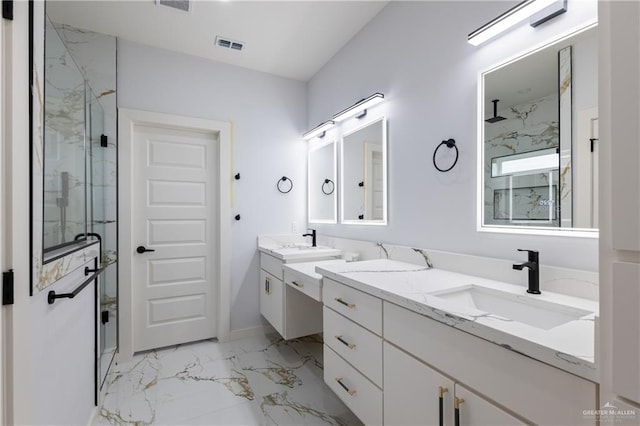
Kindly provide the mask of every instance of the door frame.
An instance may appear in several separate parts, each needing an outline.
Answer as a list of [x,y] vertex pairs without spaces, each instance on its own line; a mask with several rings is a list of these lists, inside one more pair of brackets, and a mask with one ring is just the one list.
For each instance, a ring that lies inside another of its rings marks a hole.
[[131,209],[133,202],[132,180],[133,176],[133,134],[135,126],[144,125],[214,133],[218,138],[218,192],[217,237],[214,242],[219,268],[216,275],[219,285],[216,291],[217,337],[219,341],[229,340],[230,329],[231,247],[231,235],[230,231],[231,219],[231,123],[190,117],[124,108],[118,108],[118,254],[119,272],[118,299],[119,305],[118,338],[118,361],[125,362],[133,358],[133,288],[131,284],[133,280],[132,255],[134,251],[135,243],[132,238],[133,220]]

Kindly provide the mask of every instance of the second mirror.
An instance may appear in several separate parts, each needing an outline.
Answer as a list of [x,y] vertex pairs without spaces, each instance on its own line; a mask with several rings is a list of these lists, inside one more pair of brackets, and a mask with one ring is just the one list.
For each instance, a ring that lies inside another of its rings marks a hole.
[[382,117],[349,131],[343,135],[341,147],[342,151],[341,198],[342,222],[356,224],[378,224],[385,225],[387,221],[387,187],[386,152],[386,119]]

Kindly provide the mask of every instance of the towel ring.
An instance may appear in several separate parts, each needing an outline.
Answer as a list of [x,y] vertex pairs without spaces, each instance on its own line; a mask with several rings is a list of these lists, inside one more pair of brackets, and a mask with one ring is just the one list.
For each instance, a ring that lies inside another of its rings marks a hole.
[[[331,195],[334,191],[335,187],[335,185],[333,181],[329,179],[324,179],[324,181],[321,188],[323,193],[327,195]],[[330,183],[330,190],[326,190],[325,187],[326,186],[324,185],[329,186]]]
[[[433,157],[433,162],[434,166],[438,171],[443,172],[447,172],[451,170],[456,164],[458,160],[459,156],[459,151],[457,147],[454,139],[450,139],[441,142],[437,147],[434,152]],[[455,155],[455,159],[453,163],[449,168],[443,169],[438,166],[436,162],[436,155],[439,149],[439,148],[444,145],[449,148],[454,148],[456,153]]]
[[[284,176],[278,180],[277,184],[277,188],[279,192],[284,194],[288,193],[292,190],[293,186],[293,183],[291,179],[285,176]],[[288,181],[289,181],[289,188],[285,190],[281,187],[281,183]]]

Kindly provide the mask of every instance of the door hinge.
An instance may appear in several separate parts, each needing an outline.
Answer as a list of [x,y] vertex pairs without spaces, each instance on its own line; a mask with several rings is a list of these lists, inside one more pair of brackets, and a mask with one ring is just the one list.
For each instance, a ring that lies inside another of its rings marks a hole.
[[14,1],[12,0],[2,0],[2,17],[5,19],[9,20],[13,20],[14,18]]
[[11,269],[7,272],[2,272],[2,305],[14,305],[14,276],[13,269]]
[[105,311],[107,310],[101,312],[101,320],[102,324],[105,324],[109,322],[109,311]]

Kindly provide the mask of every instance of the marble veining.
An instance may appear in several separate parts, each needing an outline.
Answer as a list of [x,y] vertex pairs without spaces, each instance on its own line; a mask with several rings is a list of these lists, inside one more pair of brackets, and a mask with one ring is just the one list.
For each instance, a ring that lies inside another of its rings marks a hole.
[[114,366],[108,376],[106,395],[100,409],[99,425],[145,425],[228,424],[249,425],[253,424],[284,425],[359,425],[359,421],[323,382],[322,367],[322,341],[317,335],[286,341],[275,335],[263,335],[225,343],[206,341],[139,354],[129,363]]
[[[597,302],[545,291],[540,295],[532,296],[526,295],[522,287],[498,281],[443,270],[426,268],[387,259],[380,259],[351,263],[316,266],[316,272],[326,277],[413,311],[506,348],[512,351],[544,362],[590,380],[597,381],[597,372],[595,356],[595,318],[598,314]],[[471,284],[511,293],[519,298],[564,304],[585,310],[588,314],[582,317],[548,329],[540,328],[438,297],[437,293],[454,289],[467,287]]]
[[[559,199],[560,188],[566,187],[567,176],[562,174],[556,169],[547,173],[535,173],[527,175],[502,176],[492,177],[492,159],[559,146],[560,132],[558,114],[558,94],[550,95],[499,111],[499,115],[504,116],[506,120],[491,124],[485,124],[484,139],[484,224],[497,225],[507,225],[514,221],[523,226],[559,226],[560,220],[555,209]],[[550,208],[553,214],[550,220]]]

